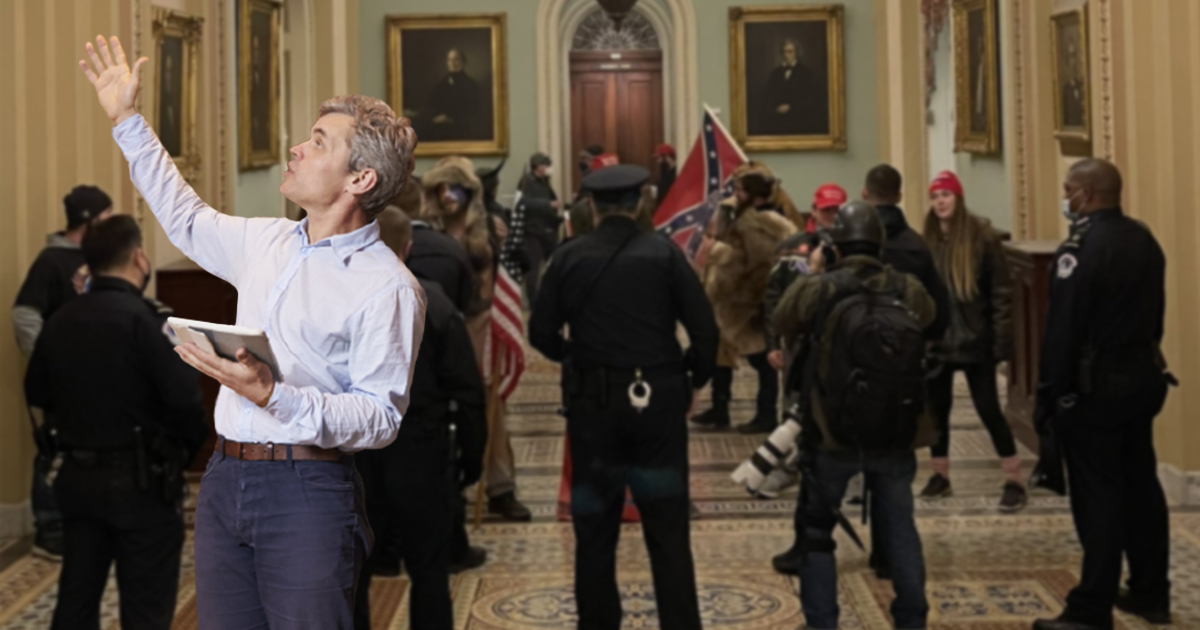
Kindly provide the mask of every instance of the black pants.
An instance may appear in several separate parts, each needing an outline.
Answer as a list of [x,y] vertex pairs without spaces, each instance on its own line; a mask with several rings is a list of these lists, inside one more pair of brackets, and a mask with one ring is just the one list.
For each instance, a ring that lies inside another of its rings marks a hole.
[[627,393],[629,383],[609,378],[606,391],[600,391],[599,379],[582,378],[580,388],[568,398],[567,422],[573,466],[571,511],[576,538],[575,591],[579,614],[578,630],[617,630],[621,625],[622,610],[616,575],[616,555],[626,486],[630,489],[641,516],[645,544],[649,554],[661,627],[673,630],[699,630],[701,626],[690,539],[686,411],[690,405],[690,390],[683,375],[660,379],[648,379],[654,389],[648,407],[639,413],[632,408]]
[[1166,500],[1157,476],[1157,461],[1153,443],[1153,421],[1165,400],[1166,386],[1160,375],[1150,371],[1138,377],[1097,379],[1096,395],[1082,397],[1074,407],[1057,413],[1053,426],[1064,452],[1069,478],[1071,506],[1077,533],[1084,552],[1080,583],[1068,595],[1065,616],[1106,629],[1113,626],[1112,610],[1119,587],[1123,557],[1128,561],[1130,572],[1129,589],[1142,606],[1169,608],[1169,519]]
[[120,598],[120,617],[122,630],[169,630],[174,616],[184,535],[184,524],[178,504],[165,502],[156,483],[147,490],[138,489],[133,465],[114,467],[80,465],[68,456],[55,482],[55,493],[64,518],[64,560],[59,582],[59,592],[51,630],[100,630],[100,602],[114,561]]
[[979,415],[988,432],[999,457],[1006,458],[1018,454],[1011,429],[1000,405],[996,380],[996,364],[990,360],[972,364],[945,364],[939,374],[930,380],[928,387],[930,403],[939,430],[939,441],[931,449],[933,458],[948,457],[950,441],[950,418],[953,401],[954,372],[964,371],[972,399]]
[[524,249],[529,258],[530,268],[525,275],[525,287],[530,305],[535,302],[537,291],[540,284],[541,271],[553,252],[555,247],[553,232],[545,234],[535,234],[527,232],[524,238]]
[[[756,419],[764,422],[769,418],[772,422],[777,421],[777,403],[779,395],[779,374],[770,364],[767,358],[767,352],[747,356],[748,363],[757,371],[759,384],[756,402]],[[712,380],[712,398],[714,402],[729,402],[732,398],[733,369],[728,367],[717,367]]]
[[[368,520],[376,534],[376,549],[386,548],[385,538],[392,538],[412,584],[409,599],[412,630],[451,630],[453,626],[449,581],[451,537],[451,487],[448,437],[444,431],[434,435],[424,435],[417,439],[403,435],[385,449],[361,452],[356,457],[356,464],[362,477],[366,496]],[[369,592],[371,579],[368,561],[361,572],[356,597],[355,630],[370,630]]]

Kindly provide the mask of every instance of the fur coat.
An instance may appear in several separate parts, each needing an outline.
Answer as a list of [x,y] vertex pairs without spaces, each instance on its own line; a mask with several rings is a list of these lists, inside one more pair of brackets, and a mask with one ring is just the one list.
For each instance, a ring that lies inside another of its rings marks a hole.
[[[474,165],[469,159],[458,156],[449,156],[441,160],[421,178],[421,186],[424,191],[420,217],[436,229],[457,239],[464,245],[471,262],[478,288],[476,298],[464,314],[468,318],[487,312],[490,308],[494,287],[494,250],[491,242],[482,184],[476,175]],[[470,192],[470,200],[466,208],[460,208],[452,215],[443,208],[437,189],[442,184],[459,185]]]
[[720,330],[722,346],[721,365],[730,365],[730,355],[743,356],[766,351],[765,326],[763,300],[769,275],[777,259],[776,248],[779,243],[798,231],[793,223],[778,212],[737,206],[732,198],[722,203],[714,219],[713,229],[715,241],[705,260],[704,284]]

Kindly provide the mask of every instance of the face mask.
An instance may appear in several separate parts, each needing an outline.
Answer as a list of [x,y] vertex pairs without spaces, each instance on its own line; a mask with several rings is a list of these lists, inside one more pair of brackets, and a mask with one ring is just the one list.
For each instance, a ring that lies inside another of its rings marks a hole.
[[[148,270],[143,272],[144,277],[139,290],[143,293],[145,292],[152,278],[153,274],[152,268]],[[141,270],[140,264],[138,269]]]
[[552,175],[553,173],[553,167],[549,166],[547,166],[544,171],[544,176],[548,177]]
[[1071,209],[1071,201],[1074,197],[1074,195],[1063,199],[1061,211],[1064,218],[1072,223],[1078,219],[1079,215]]

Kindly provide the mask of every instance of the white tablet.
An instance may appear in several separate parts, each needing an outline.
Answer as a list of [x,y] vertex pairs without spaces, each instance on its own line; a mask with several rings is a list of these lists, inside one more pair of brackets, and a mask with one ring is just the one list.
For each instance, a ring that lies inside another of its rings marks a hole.
[[236,361],[236,351],[243,347],[261,361],[268,365],[276,382],[284,381],[272,350],[266,333],[260,330],[171,317],[167,320],[181,343],[194,343],[200,348],[232,361]]

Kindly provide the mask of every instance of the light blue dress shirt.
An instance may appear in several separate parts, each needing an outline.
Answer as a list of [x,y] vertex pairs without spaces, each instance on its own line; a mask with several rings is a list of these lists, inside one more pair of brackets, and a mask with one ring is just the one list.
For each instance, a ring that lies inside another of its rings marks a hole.
[[207,271],[231,283],[238,291],[237,325],[265,330],[283,376],[265,409],[222,386],[215,411],[216,432],[228,439],[243,442],[308,445],[351,451],[383,447],[394,440],[409,402],[413,368],[423,333],[426,295],[410,272],[380,238],[378,224],[309,244],[306,222],[267,218],[241,218],[224,215],[205,204],[177,171],[173,161],[143,117],[137,114],[114,128],[113,135],[129,163],[131,178],[175,246]]

